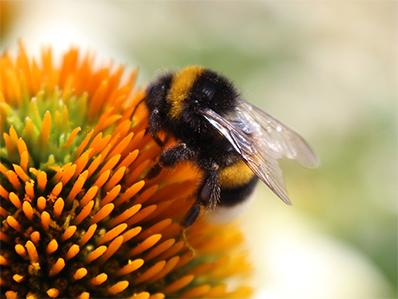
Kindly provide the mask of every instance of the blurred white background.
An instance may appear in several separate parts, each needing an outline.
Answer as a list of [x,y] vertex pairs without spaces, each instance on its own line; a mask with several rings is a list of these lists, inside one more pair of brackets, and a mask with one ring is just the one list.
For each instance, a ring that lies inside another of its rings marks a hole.
[[301,133],[314,147],[323,162],[319,170],[305,170],[290,162],[283,163],[288,189],[294,202],[292,207],[285,206],[263,186],[258,187],[252,202],[242,214],[241,219],[256,268],[254,280],[258,290],[257,298],[395,298],[397,289],[397,183],[398,176],[397,137],[398,1],[249,1],[209,1],[197,2],[185,1],[1,1],[1,49],[15,49],[19,38],[23,40],[30,52],[36,52],[44,45],[50,45],[58,51],[73,45],[96,51],[99,61],[112,59],[118,63],[140,68],[140,84],[144,84],[161,71],[197,63],[224,73],[239,86],[244,96]]

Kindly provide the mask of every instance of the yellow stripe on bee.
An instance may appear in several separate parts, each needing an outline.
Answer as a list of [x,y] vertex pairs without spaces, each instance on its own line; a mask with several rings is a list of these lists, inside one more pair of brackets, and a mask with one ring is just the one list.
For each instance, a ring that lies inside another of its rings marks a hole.
[[235,163],[220,170],[219,175],[219,182],[222,187],[231,188],[240,187],[250,182],[250,181],[254,176],[254,174],[248,166],[241,160]]
[[171,106],[169,113],[169,116],[173,119],[178,118],[181,114],[183,110],[183,103],[187,98],[192,87],[197,78],[202,74],[204,69],[198,66],[190,66],[183,69],[176,73],[173,77],[171,86],[168,94],[167,99]]

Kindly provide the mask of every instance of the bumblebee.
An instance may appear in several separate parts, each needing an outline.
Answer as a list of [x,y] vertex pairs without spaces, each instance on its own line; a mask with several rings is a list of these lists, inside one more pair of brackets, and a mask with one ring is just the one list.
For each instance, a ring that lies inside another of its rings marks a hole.
[[298,134],[265,112],[244,100],[229,80],[216,72],[197,66],[189,66],[176,72],[164,74],[148,86],[145,102],[149,112],[149,132],[160,146],[164,145],[158,134],[163,131],[174,136],[180,142],[161,153],[159,164],[163,167],[171,167],[182,161],[193,161],[203,172],[203,179],[197,191],[196,202],[188,212],[184,221],[184,226],[190,226],[199,215],[201,206],[212,210],[215,206],[232,207],[246,200],[253,190],[258,180],[264,182],[284,203],[291,204],[284,183],[281,170],[278,165],[278,159],[285,158],[294,159],[307,167],[314,167],[318,165],[318,158],[304,139]]

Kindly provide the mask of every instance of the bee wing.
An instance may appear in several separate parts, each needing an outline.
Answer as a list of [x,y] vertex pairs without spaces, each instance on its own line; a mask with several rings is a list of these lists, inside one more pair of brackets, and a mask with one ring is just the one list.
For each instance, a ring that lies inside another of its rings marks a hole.
[[203,111],[205,117],[213,127],[215,127],[231,144],[255,174],[279,197],[286,203],[291,204],[287,194],[283,178],[282,172],[278,164],[277,160],[283,157],[287,157],[291,159],[296,159],[306,166],[315,166],[317,162],[317,158],[306,142],[299,135],[256,107],[242,100],[236,107],[235,111],[227,116],[223,117],[210,109]]
[[303,137],[267,113],[255,106],[248,103],[248,102],[241,100],[236,109],[238,118],[241,117],[248,120],[253,121],[260,127],[256,130],[259,137],[272,151],[274,158],[278,159],[285,158],[297,160],[302,165],[306,167],[313,168],[319,166],[319,159]]
[[259,144],[258,136],[252,134],[247,130],[251,130],[250,123],[246,123],[241,119],[237,119],[233,122],[222,117],[212,110],[206,110],[204,113],[204,117],[227,139],[254,173],[280,198],[286,203],[291,204],[287,194],[281,170],[276,159],[272,155],[272,151],[266,146]]

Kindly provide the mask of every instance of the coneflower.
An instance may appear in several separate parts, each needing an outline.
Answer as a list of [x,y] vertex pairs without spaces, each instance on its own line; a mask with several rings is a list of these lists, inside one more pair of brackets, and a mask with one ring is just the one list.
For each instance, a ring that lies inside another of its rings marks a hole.
[[238,228],[232,224],[220,226],[208,223],[203,216],[184,233],[180,223],[193,201],[199,175],[191,165],[185,164],[170,170],[164,170],[152,180],[145,176],[156,163],[161,150],[147,133],[147,114],[145,105],[138,105],[145,95],[145,91],[134,88],[136,70],[126,75],[123,66],[94,67],[92,54],[80,55],[78,49],[71,49],[64,54],[59,65],[53,62],[51,49],[42,50],[40,60],[29,57],[21,45],[16,57],[4,52],[0,59],[0,205],[0,251],[1,297],[12,298],[74,297],[79,298],[111,297],[152,298],[244,298],[250,296],[251,290],[243,281],[250,270],[245,251],[241,249],[242,236]]

